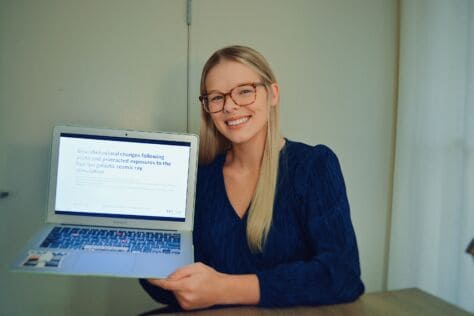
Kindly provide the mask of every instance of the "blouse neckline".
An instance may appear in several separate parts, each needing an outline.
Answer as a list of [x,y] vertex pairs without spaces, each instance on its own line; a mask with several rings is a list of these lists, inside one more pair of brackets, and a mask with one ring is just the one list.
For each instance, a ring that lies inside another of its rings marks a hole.
[[[227,191],[224,178],[223,167],[225,162],[226,152],[224,152],[218,156],[217,167],[219,171],[220,179],[219,179],[221,186],[223,189],[223,193],[222,193],[225,199],[225,203],[227,204],[229,210],[233,213],[232,216],[237,221],[241,223],[246,223],[248,215],[248,210],[250,206],[250,204],[242,217],[240,217],[230,201]],[[280,151],[280,160],[282,155],[285,151],[288,145],[289,141],[285,136],[284,138],[285,142],[283,146]]]

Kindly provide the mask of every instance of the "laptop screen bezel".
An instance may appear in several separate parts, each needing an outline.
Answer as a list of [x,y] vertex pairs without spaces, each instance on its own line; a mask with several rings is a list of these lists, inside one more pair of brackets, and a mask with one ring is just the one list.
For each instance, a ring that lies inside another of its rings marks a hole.
[[[151,132],[94,128],[71,126],[55,126],[53,132],[51,150],[51,158],[47,214],[47,222],[52,223],[61,224],[133,228],[192,231],[193,226],[194,209],[197,171],[198,136],[193,134],[161,132]],[[184,221],[172,221],[168,219],[162,219],[152,218],[148,219],[126,218],[121,217],[93,215],[91,216],[84,213],[58,214],[55,208],[57,179],[58,173],[58,164],[60,139],[62,134],[72,134],[89,136],[94,135],[101,137],[114,137],[149,140],[177,142],[185,142],[190,144],[190,149],[188,175],[185,217]]]

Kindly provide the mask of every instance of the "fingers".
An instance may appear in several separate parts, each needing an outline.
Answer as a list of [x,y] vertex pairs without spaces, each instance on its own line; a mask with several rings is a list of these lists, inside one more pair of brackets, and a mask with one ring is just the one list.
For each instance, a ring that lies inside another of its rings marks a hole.
[[193,274],[196,270],[197,268],[196,264],[192,264],[180,268],[178,269],[167,277],[168,280],[178,280],[183,278],[188,277]]
[[167,290],[172,291],[178,302],[183,309],[187,310],[206,307],[216,304],[217,301],[216,288],[222,288],[215,284],[219,281],[219,273],[207,265],[200,263],[196,263],[180,268],[164,279],[149,279],[148,281],[152,284]]
[[149,278],[151,279],[147,279],[147,283],[148,282],[151,284],[156,285],[154,286],[159,286],[159,282],[164,279],[153,279]]
[[150,279],[147,281],[154,285],[158,286],[164,289],[172,291],[177,291],[181,290],[183,286],[183,282],[180,280],[159,279],[158,279]]
[[178,269],[174,272],[164,279],[147,279],[152,284],[168,290],[174,291],[181,290],[184,284],[185,279],[190,277],[193,275],[198,273],[207,267],[201,263],[196,263],[189,265],[185,266]]

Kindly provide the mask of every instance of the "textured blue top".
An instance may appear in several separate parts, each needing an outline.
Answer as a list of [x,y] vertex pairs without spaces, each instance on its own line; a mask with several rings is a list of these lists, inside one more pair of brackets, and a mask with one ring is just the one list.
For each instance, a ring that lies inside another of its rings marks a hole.
[[[345,185],[337,157],[329,148],[323,145],[311,146],[287,140],[280,154],[278,182],[272,224],[263,252],[256,255],[249,250],[246,237],[246,215],[241,219],[234,210],[226,194],[222,169],[225,161],[225,154],[219,155],[210,165],[199,167],[196,200],[194,235],[195,259],[204,263],[223,273],[234,274],[257,274],[260,286],[260,299],[259,306],[270,307],[281,307],[299,305],[316,305],[341,303],[354,300],[364,292],[364,286],[360,278],[360,267],[356,240],[351,220]],[[173,305],[177,304],[172,294],[141,280],[141,284],[154,299],[163,303]]]

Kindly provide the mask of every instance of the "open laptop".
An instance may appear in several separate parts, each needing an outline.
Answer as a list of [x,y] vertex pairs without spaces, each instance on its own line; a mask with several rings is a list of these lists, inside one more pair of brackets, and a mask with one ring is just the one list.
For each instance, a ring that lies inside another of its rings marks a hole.
[[121,277],[161,278],[167,276],[179,267],[194,262],[192,235],[197,165],[198,139],[196,135],[155,132],[146,132],[63,126],[57,126],[53,130],[47,216],[47,224],[28,244],[13,264],[12,270],[71,275],[91,275]]

